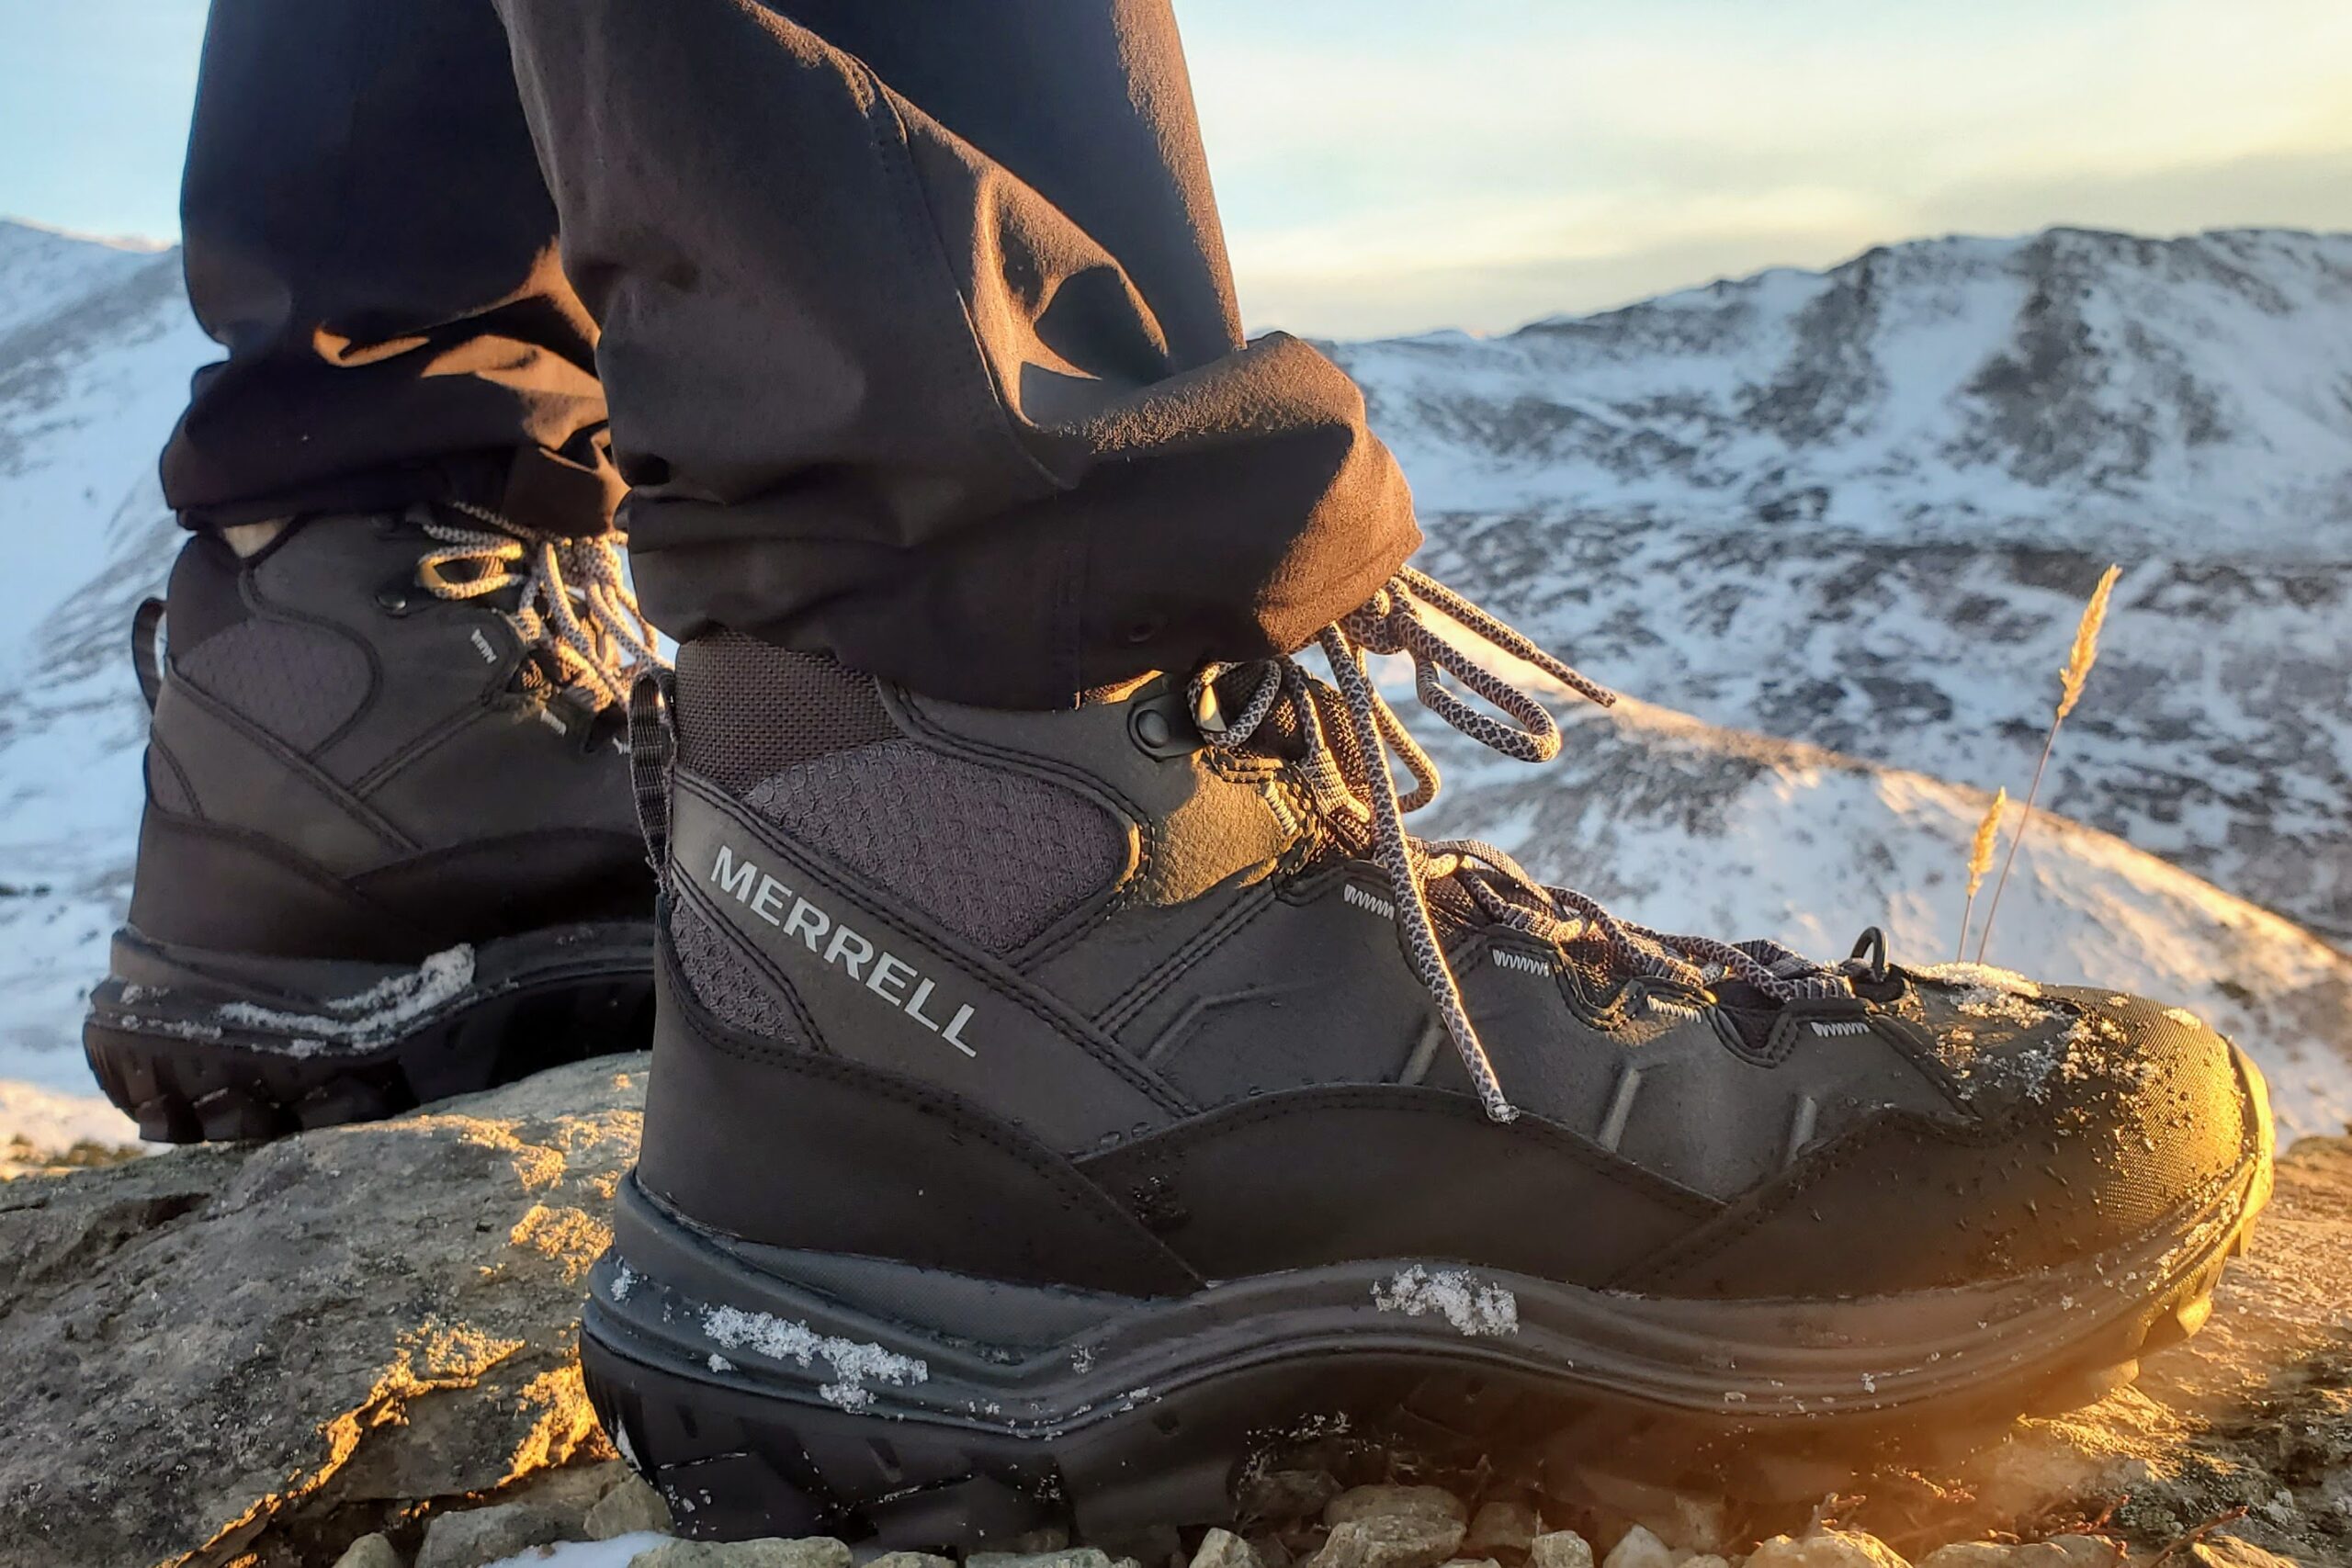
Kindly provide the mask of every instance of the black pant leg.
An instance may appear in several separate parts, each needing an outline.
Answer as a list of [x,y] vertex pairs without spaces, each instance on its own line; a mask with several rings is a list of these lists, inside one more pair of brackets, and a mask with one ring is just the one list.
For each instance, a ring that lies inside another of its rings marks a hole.
[[229,355],[197,376],[189,406],[163,457],[167,499],[194,523],[239,523],[305,510],[376,507],[452,495],[481,501],[551,532],[594,532],[608,515],[619,490],[604,448],[605,406],[594,367],[594,326],[558,265],[555,218],[515,94],[505,37],[489,0],[214,0],[207,32],[183,195],[187,278],[196,314]]
[[1347,378],[1309,345],[1279,333],[1241,347],[1172,17],[1161,0],[828,0],[774,10],[752,0],[498,0],[575,286],[597,321],[639,591],[659,625],[682,638],[721,626],[843,660],[939,695],[1008,705],[1059,706],[1081,690],[1144,671],[1288,649],[1369,595],[1418,542],[1407,491]]

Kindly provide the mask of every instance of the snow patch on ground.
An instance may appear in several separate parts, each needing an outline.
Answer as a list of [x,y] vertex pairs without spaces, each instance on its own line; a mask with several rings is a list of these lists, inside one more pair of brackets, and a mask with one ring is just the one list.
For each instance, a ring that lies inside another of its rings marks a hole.
[[701,1319],[705,1336],[726,1349],[743,1349],[777,1360],[789,1360],[806,1368],[821,1359],[831,1367],[834,1380],[819,1387],[820,1396],[839,1408],[854,1413],[868,1410],[874,1397],[868,1382],[907,1387],[928,1381],[927,1362],[888,1350],[876,1344],[819,1335],[805,1324],[726,1304],[704,1309]]
[[59,1155],[83,1143],[112,1149],[140,1143],[138,1130],[130,1119],[99,1096],[61,1093],[26,1083],[0,1080],[0,1178],[13,1174],[17,1168],[45,1164],[41,1156]]
[[638,1556],[670,1542],[673,1538],[656,1532],[634,1532],[601,1541],[566,1541],[537,1547],[492,1564],[489,1568],[626,1568]]
[[1444,1269],[1432,1271],[1417,1263],[1399,1271],[1385,1284],[1374,1282],[1371,1295],[1380,1312],[1400,1312],[1409,1316],[1440,1315],[1464,1337],[1505,1337],[1518,1333],[1519,1320],[1515,1294],[1501,1285],[1482,1281],[1466,1270]]

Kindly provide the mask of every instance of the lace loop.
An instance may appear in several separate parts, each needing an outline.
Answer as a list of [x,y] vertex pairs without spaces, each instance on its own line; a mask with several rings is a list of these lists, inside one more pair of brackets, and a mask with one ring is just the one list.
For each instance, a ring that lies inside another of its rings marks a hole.
[[480,526],[463,526],[428,516],[420,525],[436,545],[419,558],[417,581],[438,598],[459,601],[480,598],[521,584],[518,606],[512,615],[522,637],[555,658],[564,683],[585,691],[597,712],[626,701],[635,676],[643,670],[667,668],[628,582],[621,554],[628,537],[616,531],[594,536],[558,537],[524,529],[487,508],[461,501],[447,505]]
[[[1313,681],[1293,657],[1263,661],[1238,712],[1226,716],[1215,684],[1241,666],[1212,663],[1194,674],[1189,694],[1206,744],[1224,750],[1244,747],[1286,699],[1305,746],[1295,770],[1320,812],[1371,831],[1372,856],[1391,884],[1400,940],[1490,1118],[1506,1122],[1517,1117],[1468,1013],[1435,926],[1430,884],[1448,878],[1495,922],[1560,947],[1578,939],[1598,942],[1614,964],[1641,979],[1702,992],[1733,978],[1778,1001],[1852,995],[1849,980],[1771,942],[1734,943],[1664,933],[1616,917],[1586,894],[1541,883],[1505,852],[1477,840],[1419,840],[1406,831],[1403,816],[1433,799],[1441,784],[1437,769],[1377,689],[1367,661],[1371,654],[1400,654],[1412,660],[1418,700],[1453,728],[1501,754],[1529,761],[1549,761],[1563,745],[1558,724],[1544,703],[1483,665],[1431,626],[1422,612],[1435,611],[1488,649],[1531,665],[1597,705],[1614,705],[1615,694],[1577,672],[1488,613],[1419,571],[1405,568],[1361,607],[1317,634],[1349,730],[1352,757],[1343,756],[1325,730]],[[1504,716],[1480,711],[1446,686],[1448,675]],[[1400,764],[1415,783],[1400,796],[1392,769]]]

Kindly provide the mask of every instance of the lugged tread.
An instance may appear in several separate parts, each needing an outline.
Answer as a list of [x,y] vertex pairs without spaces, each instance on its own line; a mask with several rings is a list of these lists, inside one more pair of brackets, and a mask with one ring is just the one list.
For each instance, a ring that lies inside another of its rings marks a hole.
[[106,1094],[137,1121],[141,1137],[152,1142],[252,1141],[401,1113],[423,1103],[497,1087],[551,1066],[598,1055],[644,1049],[650,1040],[653,1000],[651,975],[648,972],[547,980],[499,992],[430,1020],[413,1033],[364,1055],[297,1055],[254,1046],[126,1029],[92,1018],[85,1024],[85,1055]]
[[[858,1414],[694,1380],[633,1358],[588,1329],[581,1337],[585,1389],[631,1463],[669,1498],[684,1534],[707,1540],[824,1532],[884,1549],[987,1546],[1071,1517],[1098,1540],[1119,1529],[1230,1523],[1235,1483],[1279,1440],[1261,1423],[1348,1405],[1352,1438],[1463,1468],[1490,1463],[1568,1505],[1596,1505],[1632,1490],[1694,1484],[1739,1506],[1803,1512],[1826,1494],[1885,1463],[1950,1465],[2004,1438],[2020,1416],[2058,1415],[2105,1396],[2137,1377],[2141,1357],[2187,1339],[2204,1325],[2225,1258],[2238,1254],[2268,1191],[2264,1183],[2207,1265],[2187,1270],[2174,1289],[2072,1350],[2064,1363],[1989,1381],[1931,1404],[1747,1421],[1602,1401],[1577,1388],[1470,1368],[1347,1370],[1348,1398],[1261,1399],[1250,1431],[1212,1394],[1138,1406],[1080,1439],[1036,1440],[978,1427]],[[1201,1425],[1217,1427],[1216,1441],[1203,1447]]]

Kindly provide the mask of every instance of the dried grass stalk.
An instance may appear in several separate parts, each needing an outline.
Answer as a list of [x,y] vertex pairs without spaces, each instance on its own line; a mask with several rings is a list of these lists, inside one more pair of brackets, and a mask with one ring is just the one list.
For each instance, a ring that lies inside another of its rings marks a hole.
[[2120,575],[2120,566],[2111,564],[2099,579],[2080,620],[2067,662],[2062,671],[2062,693],[2028,794],[2018,830],[2014,835],[1990,904],[1977,951],[1977,962],[1984,963],[1996,914],[2020,847],[2032,820],[2034,808],[2061,725],[2078,703],[2087,677],[2097,659],[2099,634],[2107,615],[2111,593]]
[[1976,830],[1967,867],[1966,899],[1956,957],[1964,959],[1966,938],[1973,916],[1973,905],[1995,854],[2000,829],[2008,803],[2006,788],[2002,786],[1996,793]]

